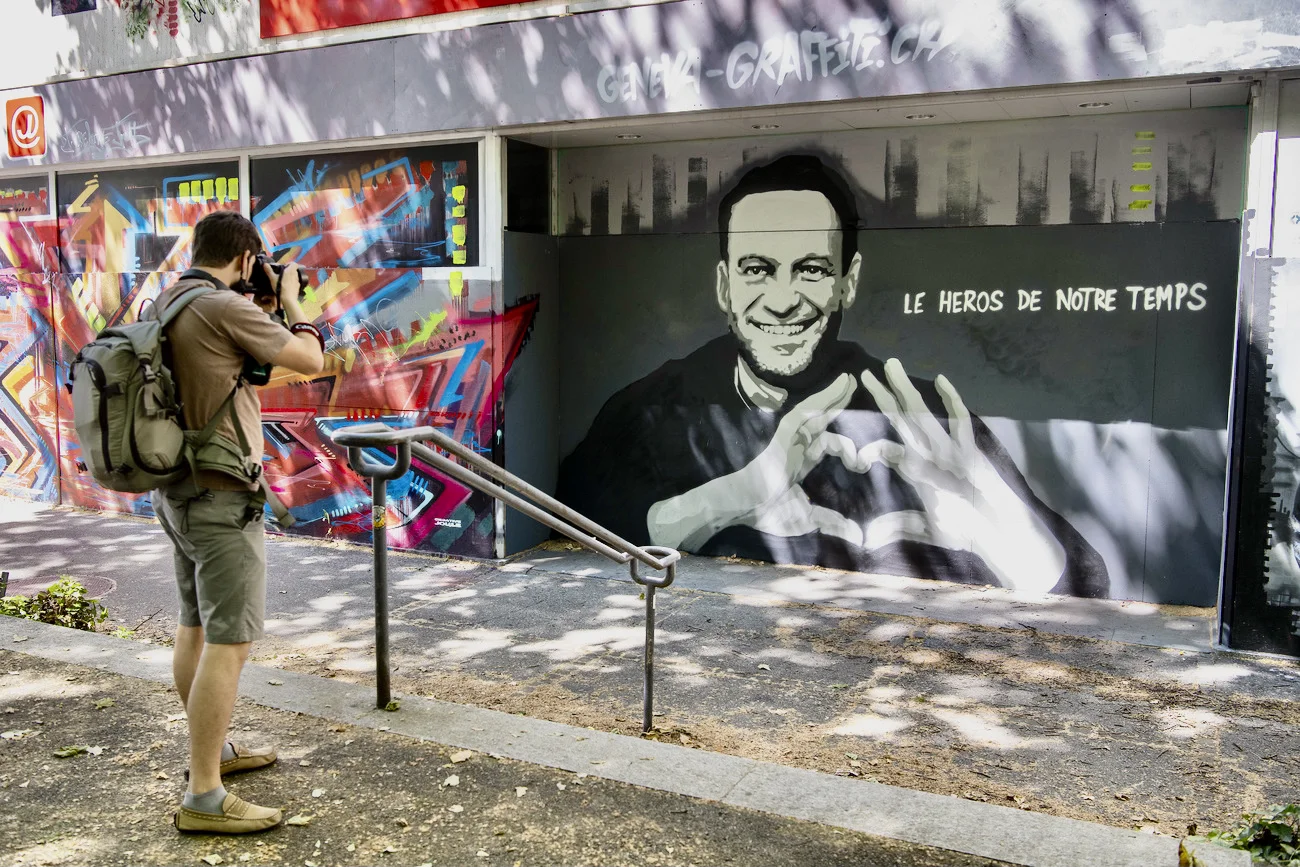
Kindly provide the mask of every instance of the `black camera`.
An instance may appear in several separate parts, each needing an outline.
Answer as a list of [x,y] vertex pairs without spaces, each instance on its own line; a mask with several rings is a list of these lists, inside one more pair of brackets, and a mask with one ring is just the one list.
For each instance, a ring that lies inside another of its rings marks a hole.
[[[276,302],[278,307],[278,297],[279,281],[284,271],[285,266],[276,262],[264,253],[258,253],[251,277],[248,282],[252,289],[253,300],[258,303]],[[300,270],[300,277],[299,302],[305,300],[305,292],[307,285],[305,272]],[[265,265],[269,265],[271,271],[276,277],[274,284],[266,272]]]

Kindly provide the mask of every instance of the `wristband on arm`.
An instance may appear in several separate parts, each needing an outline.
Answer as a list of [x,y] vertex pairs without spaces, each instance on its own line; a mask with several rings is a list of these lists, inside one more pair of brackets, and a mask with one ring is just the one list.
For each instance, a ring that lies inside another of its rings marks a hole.
[[289,329],[292,334],[304,333],[308,333],[315,337],[319,344],[323,354],[325,350],[325,342],[323,336],[320,331],[314,324],[307,322],[299,322],[290,326]]

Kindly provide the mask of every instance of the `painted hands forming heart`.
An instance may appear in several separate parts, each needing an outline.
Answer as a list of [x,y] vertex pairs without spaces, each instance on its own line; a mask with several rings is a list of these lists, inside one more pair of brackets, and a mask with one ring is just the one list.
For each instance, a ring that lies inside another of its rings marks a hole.
[[[772,442],[757,459],[738,473],[736,493],[753,505],[743,522],[763,532],[785,537],[820,532],[869,549],[908,539],[956,550],[971,550],[983,559],[1005,586],[1041,592],[1052,589],[1066,565],[1063,548],[1036,513],[1011,486],[977,444],[972,417],[953,385],[941,374],[934,383],[948,413],[948,428],[944,427],[895,358],[885,363],[885,384],[869,371],[862,372],[861,381],[903,442],[880,440],[859,448],[848,437],[827,430],[851,400],[857,384],[848,373],[794,407],[781,421]],[[830,509],[812,504],[800,484],[826,456],[838,458],[849,471],[864,473],[877,463],[885,463],[916,490],[925,507],[924,512],[890,512],[863,526]]]

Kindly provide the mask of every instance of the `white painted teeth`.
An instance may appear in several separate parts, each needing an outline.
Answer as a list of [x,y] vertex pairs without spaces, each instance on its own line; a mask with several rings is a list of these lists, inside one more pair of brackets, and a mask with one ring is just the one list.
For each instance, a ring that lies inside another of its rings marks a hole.
[[808,322],[790,325],[780,325],[760,323],[753,323],[761,330],[766,333],[781,336],[792,336],[801,333],[809,328],[812,323]]

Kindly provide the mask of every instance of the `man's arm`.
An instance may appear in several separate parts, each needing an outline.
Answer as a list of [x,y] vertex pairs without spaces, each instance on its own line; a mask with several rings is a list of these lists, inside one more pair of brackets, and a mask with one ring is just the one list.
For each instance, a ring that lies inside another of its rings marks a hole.
[[[316,334],[303,331],[293,334],[282,350],[271,359],[272,366],[283,367],[303,375],[314,375],[320,373],[325,363],[321,343]],[[300,267],[295,263],[286,264],[280,280],[280,300],[286,316],[286,324],[291,327],[299,323],[310,323],[298,300],[301,283]],[[268,273],[274,283],[275,276],[267,265]]]

